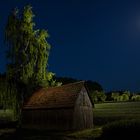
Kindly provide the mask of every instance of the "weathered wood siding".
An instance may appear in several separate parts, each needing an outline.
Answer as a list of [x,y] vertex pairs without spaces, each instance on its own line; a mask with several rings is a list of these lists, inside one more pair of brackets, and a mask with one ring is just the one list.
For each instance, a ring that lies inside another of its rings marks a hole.
[[[49,98],[50,104],[46,104],[51,106],[52,107],[43,109],[44,106],[42,104],[42,108],[38,109],[33,106],[32,107],[30,106],[25,108],[23,108],[23,123],[22,121],[23,127],[25,127],[42,129],[55,130],[78,130],[82,129],[91,128],[93,127],[93,107],[88,95],[87,91],[85,87],[82,82],[82,85],[80,85],[80,89],[76,87],[77,85],[68,89],[70,90],[71,88],[71,92],[70,91],[68,93],[73,93],[72,94],[72,96],[68,96],[67,92],[67,88],[62,90],[62,88],[59,92],[62,94],[59,94],[64,96],[60,97],[56,97],[59,99],[61,98],[60,102],[58,103],[59,107],[59,109],[56,103],[55,105],[54,99],[50,91],[50,95]],[[39,94],[38,96],[34,96],[37,101],[39,102],[38,98]],[[45,104],[45,98],[42,98],[43,102],[41,102]],[[65,91],[63,94],[61,93],[63,90]],[[65,103],[65,107],[60,105],[64,105]],[[58,91],[58,89],[56,90],[55,88],[56,91],[54,92]],[[42,94],[44,93],[39,93]],[[51,99],[50,97],[51,95]]]
[[65,109],[52,109],[48,110],[50,109],[45,110],[47,109],[33,110],[34,109],[30,110],[23,110],[23,127],[30,128],[39,128],[51,130],[71,130],[72,128],[73,111],[73,109],[69,108]]
[[92,104],[90,100],[86,90],[84,86],[81,91],[82,92],[80,92],[75,104],[74,113],[73,128],[74,129],[80,130],[78,129],[92,128],[93,126],[93,109]]

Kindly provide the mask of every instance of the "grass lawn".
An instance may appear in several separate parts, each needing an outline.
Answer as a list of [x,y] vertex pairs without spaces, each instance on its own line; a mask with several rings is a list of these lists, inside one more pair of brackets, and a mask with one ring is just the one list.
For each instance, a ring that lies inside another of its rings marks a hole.
[[109,123],[113,121],[122,120],[127,120],[136,119],[140,120],[140,102],[118,102],[116,103],[109,103],[95,104],[95,108],[93,109],[94,111],[94,124],[97,125],[103,125],[107,123]]
[[9,109],[5,109],[7,110],[0,110],[0,120],[6,120],[10,121],[13,120],[14,113],[13,110]]

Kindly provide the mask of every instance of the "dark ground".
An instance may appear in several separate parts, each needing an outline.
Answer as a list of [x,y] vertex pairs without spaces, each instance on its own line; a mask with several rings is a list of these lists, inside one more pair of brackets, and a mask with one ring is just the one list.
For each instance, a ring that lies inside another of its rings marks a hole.
[[[69,133],[71,132],[66,132],[50,131],[35,130],[19,129],[5,129],[5,133],[3,130],[3,134],[0,135],[0,140],[12,140],[10,139],[17,140],[77,140],[77,138],[65,136]],[[79,139],[78,137],[78,140],[91,140],[91,138],[81,138]]]

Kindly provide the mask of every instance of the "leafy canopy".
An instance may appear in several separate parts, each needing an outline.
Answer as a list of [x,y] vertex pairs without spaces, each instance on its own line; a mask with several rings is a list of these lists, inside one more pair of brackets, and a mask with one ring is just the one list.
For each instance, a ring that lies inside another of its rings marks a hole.
[[57,83],[53,78],[55,74],[47,70],[49,53],[51,47],[47,40],[49,36],[48,32],[46,30],[42,29],[35,29],[35,23],[32,21],[35,16],[32,11],[32,7],[28,5],[24,7],[23,11],[20,13],[18,9],[16,8],[10,13],[5,30],[5,41],[7,45],[7,57],[8,59],[7,70],[6,74],[8,86],[7,87],[7,97],[11,97],[10,101],[11,100],[14,100],[14,107],[18,113],[20,112],[20,108],[25,98],[29,96],[36,88],[41,87],[57,86],[59,84],[61,83]]
[[47,41],[48,36],[49,38],[48,32],[45,30],[34,29],[35,25],[33,21],[34,16],[35,16],[32,11],[32,7],[30,6],[25,6],[23,11],[21,15],[18,9],[14,9],[8,18],[8,22],[6,26],[5,35],[6,41],[9,48],[7,54],[9,61],[7,72],[8,78],[13,81],[19,86],[19,84],[31,84],[31,81],[34,81],[33,85],[40,86],[50,86],[55,85],[55,83],[52,79],[54,74],[52,72],[48,72],[47,69],[49,53],[49,51],[51,47],[49,43]]

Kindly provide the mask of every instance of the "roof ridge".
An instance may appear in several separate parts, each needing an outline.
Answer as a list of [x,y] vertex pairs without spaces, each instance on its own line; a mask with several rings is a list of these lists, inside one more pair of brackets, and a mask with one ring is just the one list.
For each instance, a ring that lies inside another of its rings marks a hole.
[[62,85],[62,86],[73,85],[74,84],[85,83],[85,81],[83,80],[81,81],[79,81],[75,82]]
[[[83,83],[84,85],[85,81],[84,80],[80,81],[79,81],[71,83],[66,84],[59,86],[46,88],[49,89],[51,89],[54,88],[52,89],[59,88],[61,87],[61,88],[73,85]],[[46,89],[45,86],[44,89]]]

